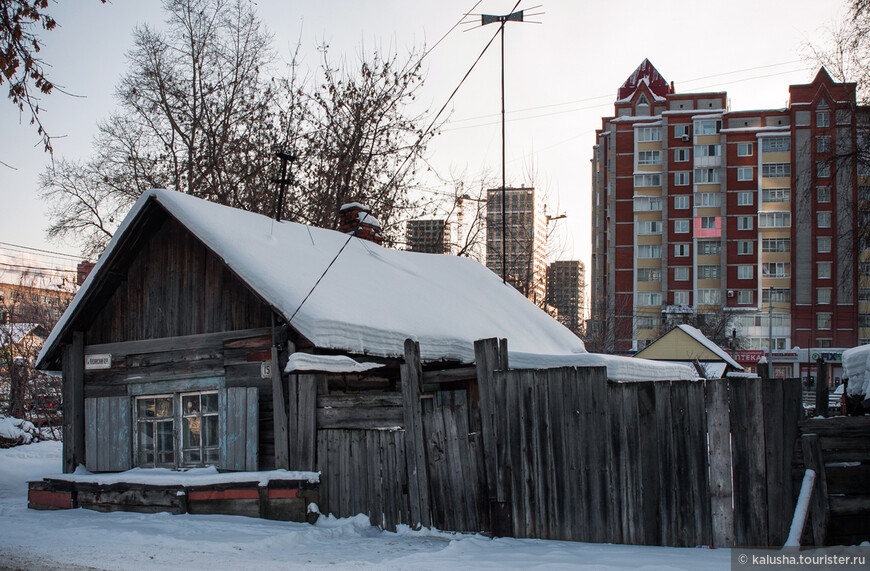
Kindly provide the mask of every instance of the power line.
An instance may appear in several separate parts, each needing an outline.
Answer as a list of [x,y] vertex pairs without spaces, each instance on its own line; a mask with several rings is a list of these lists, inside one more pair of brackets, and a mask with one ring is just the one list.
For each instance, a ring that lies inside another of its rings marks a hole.
[[5,246],[19,249],[28,251],[32,251],[50,255],[55,257],[68,258],[79,260],[86,260],[86,258],[79,256],[46,250],[3,242],[0,242],[0,246]]

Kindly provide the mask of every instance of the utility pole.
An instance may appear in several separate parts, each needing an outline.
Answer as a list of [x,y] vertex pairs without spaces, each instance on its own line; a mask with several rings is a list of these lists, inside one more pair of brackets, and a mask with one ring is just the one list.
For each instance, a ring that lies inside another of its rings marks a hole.
[[275,220],[280,222],[283,209],[284,197],[286,193],[286,189],[288,185],[292,184],[292,175],[288,179],[287,172],[287,163],[295,161],[298,157],[277,147],[275,150],[275,156],[281,160],[281,172],[279,177],[273,180],[278,186],[278,194],[276,198],[275,215]]
[[769,366],[771,366],[773,344],[772,343],[772,321],[773,299],[773,286],[770,286],[769,290],[768,317],[769,318],[768,359]]

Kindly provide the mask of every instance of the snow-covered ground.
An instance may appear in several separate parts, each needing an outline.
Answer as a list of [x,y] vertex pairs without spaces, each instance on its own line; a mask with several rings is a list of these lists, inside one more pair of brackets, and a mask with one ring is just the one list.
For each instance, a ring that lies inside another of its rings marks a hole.
[[372,527],[365,516],[341,519],[323,517],[316,525],[278,522],[233,516],[142,514],[121,512],[104,514],[87,510],[39,511],[26,509],[26,482],[60,471],[61,445],[57,442],[41,442],[0,451],[0,568],[43,569],[284,569],[333,567],[363,569],[657,569],[682,570],[730,568],[730,550],[660,548],[516,539],[491,539],[481,536],[404,529],[395,534]]

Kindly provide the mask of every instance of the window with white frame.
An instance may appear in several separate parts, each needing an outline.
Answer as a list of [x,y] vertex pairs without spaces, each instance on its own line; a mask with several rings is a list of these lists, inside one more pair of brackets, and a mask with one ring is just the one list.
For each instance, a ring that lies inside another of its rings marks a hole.
[[762,199],[764,203],[769,203],[790,202],[790,189],[786,188],[771,188],[762,190]]
[[637,257],[640,259],[661,259],[662,247],[660,244],[641,244],[637,246]]
[[720,193],[714,192],[701,192],[699,193],[695,193],[695,207],[720,207]]
[[719,183],[719,169],[715,168],[696,168],[694,171],[694,179],[696,184],[700,184]]
[[674,209],[679,210],[686,209],[690,209],[690,199],[689,195],[675,195],[674,198]]
[[791,303],[791,290],[788,288],[764,288],[762,291],[762,303]]
[[721,242],[718,240],[698,240],[697,245],[697,251],[698,255],[718,255],[721,250]]
[[753,242],[749,240],[737,240],[737,255],[749,255],[753,254]]
[[637,292],[636,295],[637,306],[661,306],[662,295],[660,292]]
[[681,305],[688,306],[690,303],[690,291],[673,291],[674,299],[674,305]]
[[706,145],[694,145],[695,157],[713,157],[721,155],[721,146],[717,144],[708,144]]
[[817,262],[817,279],[830,279],[831,277],[832,262]]
[[697,291],[696,305],[721,305],[721,290],[717,288],[699,288]]
[[688,162],[690,159],[690,148],[679,148],[674,150],[674,162]]
[[830,178],[831,168],[830,163],[827,161],[816,161],[816,171],[817,177],[822,178]]
[[737,216],[737,230],[753,230],[753,216]]
[[651,151],[638,151],[637,156],[637,165],[657,165],[661,164],[661,151],[657,150],[653,150]]
[[788,262],[764,262],[762,265],[762,276],[766,278],[785,278],[790,277],[790,268],[791,264]]
[[662,197],[654,197],[638,196],[634,198],[634,207],[635,211],[662,211]]
[[738,265],[737,270],[737,279],[754,279],[754,265]]
[[832,238],[829,236],[817,236],[817,253],[830,253],[832,246]]
[[791,213],[783,211],[773,211],[769,212],[763,212],[759,213],[759,228],[787,228],[791,226]]
[[831,228],[831,212],[827,211],[823,212],[817,212],[817,228]]
[[818,304],[826,304],[826,305],[831,303],[831,296],[832,288],[816,288],[816,299]]
[[749,206],[753,205],[753,192],[737,192],[737,202],[738,206]]
[[826,153],[830,152],[831,148],[831,137],[816,137],[816,153]]
[[653,127],[640,127],[636,128],[637,138],[638,142],[644,142],[661,141],[661,128],[657,126]]
[[830,186],[819,186],[816,188],[817,200],[818,203],[831,203],[831,193]]
[[685,136],[691,136],[691,124],[681,124],[673,126],[674,130],[674,137],[680,139]]
[[762,241],[762,252],[791,252],[790,243],[790,238],[764,238]]
[[661,174],[635,174],[634,177],[634,187],[656,187],[661,186]]
[[695,219],[698,221],[699,228],[702,230],[714,230],[718,227],[716,223],[719,217],[713,216],[702,216]]
[[689,271],[690,267],[685,266],[674,267],[674,281],[688,281],[690,273]]
[[737,181],[749,181],[753,180],[753,167],[737,167]]
[[720,120],[699,120],[694,122],[696,136],[711,135],[717,134],[721,131],[722,121]]
[[816,111],[816,127],[830,127],[830,116],[828,111]]
[[638,268],[637,273],[637,282],[661,282],[661,268]]
[[766,153],[769,152],[786,152],[790,151],[790,137],[766,137],[762,139],[762,151]]
[[817,329],[822,330],[831,330],[832,313],[821,312],[817,314]]
[[637,329],[659,329],[659,319],[653,316],[637,316]]
[[767,163],[762,165],[762,178],[785,178],[791,176],[791,163]]
[[741,305],[746,305],[753,304],[754,294],[754,290],[738,290],[737,295],[737,303]]
[[682,243],[678,244],[674,244],[674,257],[688,257],[690,254],[690,244],[686,243]]
[[858,288],[858,303],[870,303],[870,288],[866,287],[861,287],[863,288]]
[[691,227],[690,220],[683,219],[674,220],[674,233],[690,233]]
[[697,279],[718,279],[720,276],[720,265],[707,264],[705,265],[697,265]]
[[653,221],[646,220],[644,221],[638,221],[638,235],[650,235],[661,234],[662,228],[662,222],[653,220]]
[[741,157],[748,156],[753,156],[753,143],[737,143],[737,156]]
[[689,186],[691,183],[691,173],[687,171],[683,171],[679,172],[674,172],[674,186]]

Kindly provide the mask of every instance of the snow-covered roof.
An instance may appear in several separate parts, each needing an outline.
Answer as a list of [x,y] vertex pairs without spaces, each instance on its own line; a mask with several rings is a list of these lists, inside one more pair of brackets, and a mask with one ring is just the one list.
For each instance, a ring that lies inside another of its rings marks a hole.
[[848,390],[849,395],[864,395],[870,398],[870,345],[863,345],[843,351],[842,356],[843,376],[849,379]]
[[[170,190],[149,190],[136,202],[95,267],[49,337],[39,358],[41,363],[67,325],[122,238],[147,203],[157,202],[225,262],[227,266],[315,346],[362,354],[395,357],[404,355],[404,339],[415,338],[420,344],[422,358],[427,361],[453,359],[471,363],[474,359],[473,341],[485,338],[507,338],[512,349],[528,353],[569,354],[586,352],[581,340],[482,265],[468,258],[393,250],[330,230],[303,225],[231,208]],[[341,249],[345,248],[305,303],[301,304]]]
[[699,343],[703,345],[718,356],[724,361],[739,371],[743,371],[743,367],[735,361],[721,348],[709,339],[698,329],[692,326],[685,324],[679,324],[677,327],[693,338]]
[[4,324],[0,325],[0,343],[8,343],[11,337],[11,343],[16,344],[20,342],[31,333],[35,330],[40,327],[40,324],[34,323],[14,323],[12,324]]

